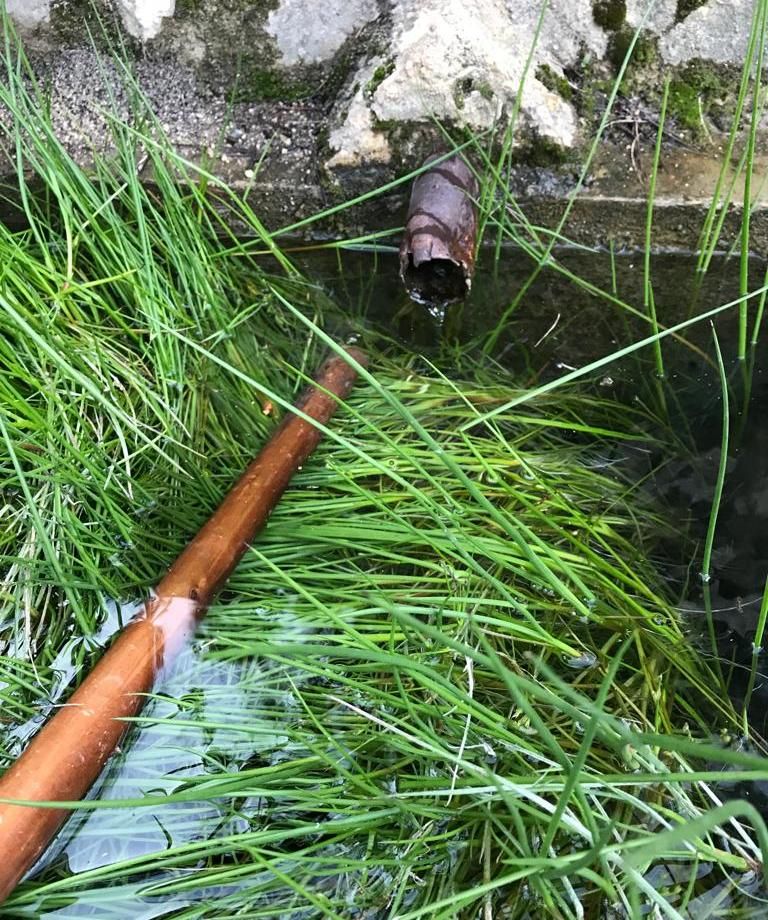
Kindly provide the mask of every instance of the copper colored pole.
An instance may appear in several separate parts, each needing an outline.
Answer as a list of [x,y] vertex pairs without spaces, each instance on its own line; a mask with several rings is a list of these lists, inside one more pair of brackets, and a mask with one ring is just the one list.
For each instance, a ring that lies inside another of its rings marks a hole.
[[[86,794],[129,726],[124,720],[138,714],[161,668],[167,666],[195,629],[196,624],[274,508],[297,468],[307,459],[322,437],[316,426],[290,413],[202,529],[177,558],[138,617],[128,624],[66,704],[46,723],[12,767],[0,779],[0,798],[21,801],[78,801]],[[4,900],[41,854],[70,812],[66,809],[0,803],[0,903]],[[339,400],[348,396],[357,374],[342,357],[333,356],[320,368],[313,385],[306,389],[295,405],[309,417],[323,424],[332,416]],[[367,363],[363,353],[351,347],[347,352],[360,364]]]
[[442,307],[465,298],[470,288],[474,270],[478,225],[475,201],[479,192],[478,181],[462,156],[455,155],[433,165],[414,180],[400,253],[400,275],[412,300],[434,307]]

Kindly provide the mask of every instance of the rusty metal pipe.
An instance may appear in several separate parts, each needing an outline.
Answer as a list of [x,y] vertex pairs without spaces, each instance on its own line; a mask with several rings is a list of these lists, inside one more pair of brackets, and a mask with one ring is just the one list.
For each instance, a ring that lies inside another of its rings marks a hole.
[[[316,426],[292,413],[288,415],[209,520],[177,558],[138,617],[129,623],[65,705],[46,723],[19,758],[0,779],[0,799],[33,802],[76,801],[82,799],[103,768],[129,725],[124,721],[138,713],[160,670],[169,664],[194,631],[197,622],[269,516],[297,468],[308,458],[322,437]],[[0,801],[0,903],[4,900],[44,850],[70,812],[66,809],[12,804]],[[324,425],[354,385],[356,373],[342,357],[330,357],[295,405],[309,417]],[[362,352],[351,347],[347,352],[360,364],[368,363]]]
[[457,155],[436,164],[414,179],[404,235],[400,248],[400,274],[411,299],[438,308],[464,299],[470,288],[474,269],[478,224],[475,203],[479,190],[476,178],[464,159]]

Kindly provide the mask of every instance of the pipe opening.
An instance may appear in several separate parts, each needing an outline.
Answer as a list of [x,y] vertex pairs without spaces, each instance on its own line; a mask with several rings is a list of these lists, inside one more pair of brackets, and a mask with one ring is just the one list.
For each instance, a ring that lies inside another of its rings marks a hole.
[[469,289],[469,280],[463,268],[449,259],[430,259],[415,266],[412,254],[402,276],[409,295],[414,301],[432,307],[442,307],[464,299]]

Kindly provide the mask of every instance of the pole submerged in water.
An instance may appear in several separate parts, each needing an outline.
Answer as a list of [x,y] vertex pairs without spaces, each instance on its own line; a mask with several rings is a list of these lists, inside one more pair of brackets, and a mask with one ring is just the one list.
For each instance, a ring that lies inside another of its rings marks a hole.
[[[69,802],[82,800],[129,727],[125,720],[137,715],[161,668],[168,665],[194,632],[195,626],[272,511],[296,471],[319,443],[323,434],[310,422],[290,412],[209,520],[177,558],[138,617],[129,623],[76,691],[37,734],[23,753],[0,779],[0,799],[31,802]],[[0,801],[0,904],[37,860],[70,812],[66,809],[13,804]],[[294,406],[314,421],[325,424],[352,388],[358,374],[344,358],[334,355],[323,364],[311,385],[303,393]],[[366,356],[358,349],[348,347],[347,352],[358,364],[367,365]]]

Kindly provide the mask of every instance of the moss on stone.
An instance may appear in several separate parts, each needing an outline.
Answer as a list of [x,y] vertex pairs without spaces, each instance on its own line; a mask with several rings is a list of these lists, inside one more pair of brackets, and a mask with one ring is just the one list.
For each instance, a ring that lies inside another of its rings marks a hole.
[[387,77],[393,73],[395,66],[394,59],[390,59],[377,66],[367,83],[366,82],[365,91],[367,95],[372,96],[378,87]]
[[702,115],[707,115],[719,110],[723,111],[727,108],[728,100],[734,93],[733,80],[729,81],[716,65],[700,60],[691,62],[681,69],[670,82],[669,103],[669,112],[679,124],[698,133],[702,130]]
[[187,13],[196,13],[203,7],[203,0],[176,0],[175,11],[176,16]]
[[317,90],[314,84],[297,79],[293,79],[285,74],[266,69],[254,69],[249,72],[247,76],[242,79],[238,89],[238,98],[245,101],[278,101],[291,102],[310,97]]
[[553,68],[546,64],[542,64],[537,69],[535,75],[537,80],[552,92],[557,94],[567,101],[572,101],[574,94],[573,88],[565,76],[556,72]]
[[697,130],[701,127],[700,123],[701,119],[700,96],[696,88],[682,80],[675,79],[670,82],[670,87],[668,108],[670,113],[680,125],[692,129]]
[[[342,50],[338,52],[330,68],[321,80],[319,76],[322,71],[317,69],[318,77],[314,82],[315,89],[314,96],[328,102],[336,100],[356,67],[357,61],[349,39]],[[353,92],[357,91],[356,87]]]
[[536,134],[528,140],[521,148],[521,161],[530,166],[541,167],[550,167],[559,166],[571,160],[572,153],[566,148],[549,138]]
[[485,81],[482,81],[475,86],[475,90],[479,93],[481,97],[487,101],[491,101],[495,97],[495,92],[489,83]]
[[[631,58],[628,64],[628,71],[639,68],[652,66],[659,62],[658,39],[651,32],[641,31],[635,42]],[[628,26],[624,26],[610,38],[608,49],[608,56],[612,64],[618,69],[622,64],[627,55],[635,37],[635,30]]]
[[609,79],[608,70],[601,60],[595,58],[586,48],[582,48],[579,59],[573,67],[567,69],[564,74],[572,94],[572,103],[579,115],[587,121],[592,123],[597,107],[597,100],[602,87]]
[[457,110],[462,110],[465,105],[465,100],[470,93],[477,92],[484,99],[489,101],[493,98],[495,94],[493,89],[487,81],[476,82],[473,77],[466,77],[458,79],[454,83],[452,93],[453,99]]
[[453,100],[457,110],[462,110],[465,105],[465,97],[472,91],[473,85],[473,81],[469,78],[462,78],[455,81],[453,85],[452,94]]
[[607,31],[615,32],[620,30],[624,26],[626,19],[626,4],[625,0],[594,0],[592,8],[594,21]]
[[89,0],[79,0],[67,4],[61,3],[53,3],[50,12],[49,28],[57,46],[70,44],[75,47],[89,44],[82,39],[90,36],[96,49],[108,51],[115,47],[124,47],[128,50],[137,51],[139,46],[138,42],[126,32],[116,11],[111,8],[104,10],[98,8]]

